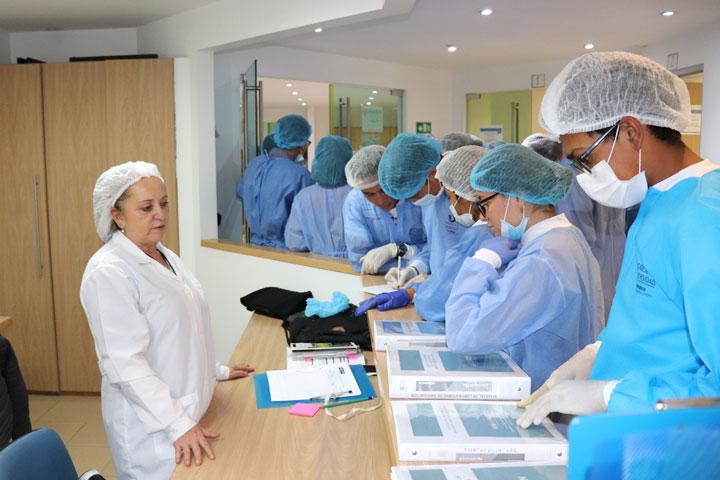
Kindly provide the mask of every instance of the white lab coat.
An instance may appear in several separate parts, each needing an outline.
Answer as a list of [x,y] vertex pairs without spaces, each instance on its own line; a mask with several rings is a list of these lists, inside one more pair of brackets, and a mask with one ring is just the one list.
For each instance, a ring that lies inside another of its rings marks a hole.
[[173,442],[199,422],[209,405],[217,379],[227,379],[229,368],[215,361],[209,309],[200,285],[175,254],[158,244],[174,269],[176,274],[148,256],[119,230],[89,261],[83,276],[80,292],[82,305],[87,315],[94,339],[102,381],[102,413],[110,448],[119,479],[168,480],[175,466]]

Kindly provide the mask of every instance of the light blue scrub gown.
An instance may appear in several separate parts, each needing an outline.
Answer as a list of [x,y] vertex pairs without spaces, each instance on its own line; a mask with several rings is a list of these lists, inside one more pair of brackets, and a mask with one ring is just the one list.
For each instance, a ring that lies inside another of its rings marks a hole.
[[597,380],[620,380],[609,399],[608,411],[649,410],[661,399],[720,395],[720,170],[707,160],[689,167],[649,189],[630,231],[615,298],[607,327],[599,337],[603,342],[598,352],[590,378]]
[[426,274],[440,271],[447,251],[458,243],[461,237],[468,227],[456,222],[450,210],[450,201],[443,189],[438,199],[433,204],[422,207],[422,220],[427,238],[427,246],[413,260],[410,265],[415,266],[420,273]]
[[446,252],[445,258],[440,270],[436,270],[425,282],[415,285],[414,307],[418,315],[427,321],[445,322],[445,306],[451,292],[454,281],[464,261],[478,250],[483,242],[488,239],[494,237],[492,230],[485,224],[476,224],[466,229],[458,243]]
[[[345,241],[351,266],[357,272],[361,271],[361,258],[371,249],[393,242],[401,242],[415,247],[417,252],[424,248],[427,241],[423,227],[421,209],[407,200],[400,200],[396,206],[397,220],[393,219],[390,213],[376,206],[366,199],[361,190],[354,189],[348,194],[343,207],[343,217],[345,237]],[[397,264],[397,258],[387,261],[377,273],[384,273]]]
[[[591,199],[574,178],[569,195],[555,206],[557,213],[564,213],[570,222],[581,230],[587,241],[600,266],[604,296],[605,318],[607,320],[615,293],[615,289],[622,263],[626,240],[625,228],[626,222],[626,210],[607,207],[599,204]],[[570,168],[570,162],[564,158],[560,164]],[[577,170],[571,169],[577,176]]]
[[342,212],[342,207],[347,196],[352,189],[349,185],[334,187],[327,187],[317,184],[304,188],[295,197],[290,215],[285,230],[285,242],[288,249],[295,251],[309,251],[313,253],[338,257],[347,258],[347,251],[344,239]]
[[290,159],[285,151],[274,147],[269,154],[263,154],[253,159],[247,166],[243,177],[238,182],[236,188],[236,195],[243,200],[243,207],[251,233],[251,243],[281,248],[285,248],[284,235],[286,225],[295,195],[302,189],[314,183],[308,169]]
[[500,275],[490,263],[470,257],[464,263],[454,282],[452,292],[446,306],[446,328],[448,345],[452,350],[468,354],[484,354],[503,349],[531,378],[533,390],[537,389],[555,369],[588,344],[595,341],[604,323],[602,291],[599,266],[581,232],[561,214],[534,225],[523,234],[521,248],[517,257],[509,263],[505,271]]

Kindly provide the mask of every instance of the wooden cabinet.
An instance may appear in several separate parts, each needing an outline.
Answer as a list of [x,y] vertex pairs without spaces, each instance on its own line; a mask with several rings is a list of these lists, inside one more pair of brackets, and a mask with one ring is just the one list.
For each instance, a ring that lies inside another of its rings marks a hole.
[[[163,243],[176,252],[178,245],[175,168],[173,65],[172,59],[0,66],[0,125],[7,134],[0,141],[2,172],[0,179],[2,206],[17,204],[17,208],[3,208],[0,217],[1,256],[3,268],[3,281],[0,293],[0,312],[12,316],[14,321],[7,334],[17,351],[22,371],[29,389],[34,391],[99,392],[100,380],[93,340],[79,298],[80,281],[87,261],[101,245],[93,224],[92,193],[98,175],[111,166],[129,161],[143,160],[157,164],[166,181],[171,208],[172,227],[167,230]],[[33,181],[37,178],[38,204],[36,221]],[[38,264],[42,256],[44,269],[41,276]]]

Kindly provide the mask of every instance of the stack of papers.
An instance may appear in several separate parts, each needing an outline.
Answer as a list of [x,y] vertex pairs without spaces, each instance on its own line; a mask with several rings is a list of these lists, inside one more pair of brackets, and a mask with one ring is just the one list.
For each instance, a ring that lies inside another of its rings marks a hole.
[[465,464],[422,466],[391,466],[391,480],[532,480],[565,480],[567,476],[567,467],[563,465],[549,465],[545,463],[534,462],[520,463],[513,462],[508,464]]
[[507,354],[500,352],[484,355],[466,355],[454,352],[447,348],[427,347],[402,347],[388,346],[389,394],[391,398],[463,399],[470,400],[519,400],[530,395],[531,380]]
[[385,321],[379,320],[374,322],[375,338],[374,336],[375,344],[374,346],[376,351],[385,351],[388,345],[403,346],[446,346],[445,324],[440,322],[410,321]]
[[354,375],[348,365],[330,365],[309,368],[302,370],[281,370],[267,371],[267,378],[269,386],[271,402],[322,399],[329,394],[334,394],[338,397],[358,396],[361,392]]
[[514,402],[410,401],[392,401],[399,457],[401,461],[502,462],[510,461],[567,462],[568,442],[546,418],[541,425],[523,429],[516,425],[516,421],[525,410],[516,407]]

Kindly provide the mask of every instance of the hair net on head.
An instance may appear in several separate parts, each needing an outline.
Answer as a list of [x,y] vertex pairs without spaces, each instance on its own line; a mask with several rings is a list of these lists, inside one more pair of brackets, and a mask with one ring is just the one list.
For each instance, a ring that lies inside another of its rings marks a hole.
[[470,145],[483,146],[483,143],[481,139],[473,135],[462,132],[453,132],[446,135],[442,138],[443,150],[445,152],[452,151],[464,146]]
[[352,149],[348,140],[342,137],[336,136],[326,136],[320,140],[315,151],[315,156],[312,165],[312,169],[311,176],[317,183],[323,186],[340,186],[346,184],[345,166],[352,156]]
[[501,140],[495,140],[490,142],[485,145],[489,150],[491,150],[499,146],[504,145],[507,143]]
[[527,147],[538,153],[549,160],[557,162],[561,161],[563,157],[563,153],[562,144],[558,142],[555,138],[545,134],[538,133],[528,136],[522,143],[522,145]]
[[265,152],[269,152],[274,148],[277,146],[274,140],[274,132],[269,134],[264,138],[262,145],[262,151]]
[[144,177],[156,177],[165,183],[155,164],[139,161],[137,162],[129,162],[112,167],[99,176],[93,191],[93,201],[94,219],[97,233],[104,243],[108,241],[117,228],[111,215],[110,210],[125,191],[132,185]]
[[437,166],[436,178],[441,181],[444,187],[463,198],[473,202],[478,202],[479,198],[470,181],[470,176],[473,168],[483,156],[489,152],[489,150],[480,146],[470,145],[461,147],[447,154]]
[[378,177],[378,168],[382,155],[386,147],[379,145],[370,145],[359,150],[353,155],[345,167],[345,174],[347,183],[351,186],[356,189],[362,190],[374,187],[379,184]]
[[282,149],[290,149],[305,145],[310,137],[312,131],[312,127],[306,119],[299,115],[292,114],[283,117],[278,120],[275,127],[274,136],[274,140],[277,146]]
[[380,185],[386,194],[397,200],[409,198],[416,194],[427,181],[429,172],[439,163],[442,150],[442,143],[437,140],[414,134],[402,133],[390,142],[383,154],[378,170],[378,174]]
[[568,196],[574,176],[570,169],[549,160],[530,149],[518,144],[506,144],[493,149],[479,161],[472,171],[471,176],[471,184],[474,189],[485,192],[497,192],[509,197],[516,197],[534,204],[548,204],[553,205]]
[[573,60],[565,66],[558,76],[553,79],[543,99],[539,116],[539,124],[553,136],[581,132],[590,132],[612,126],[624,116],[632,116],[644,124],[669,128],[682,133],[690,121],[690,101],[688,89],[684,81],[657,63],[645,57],[625,52],[598,52],[583,55]]

